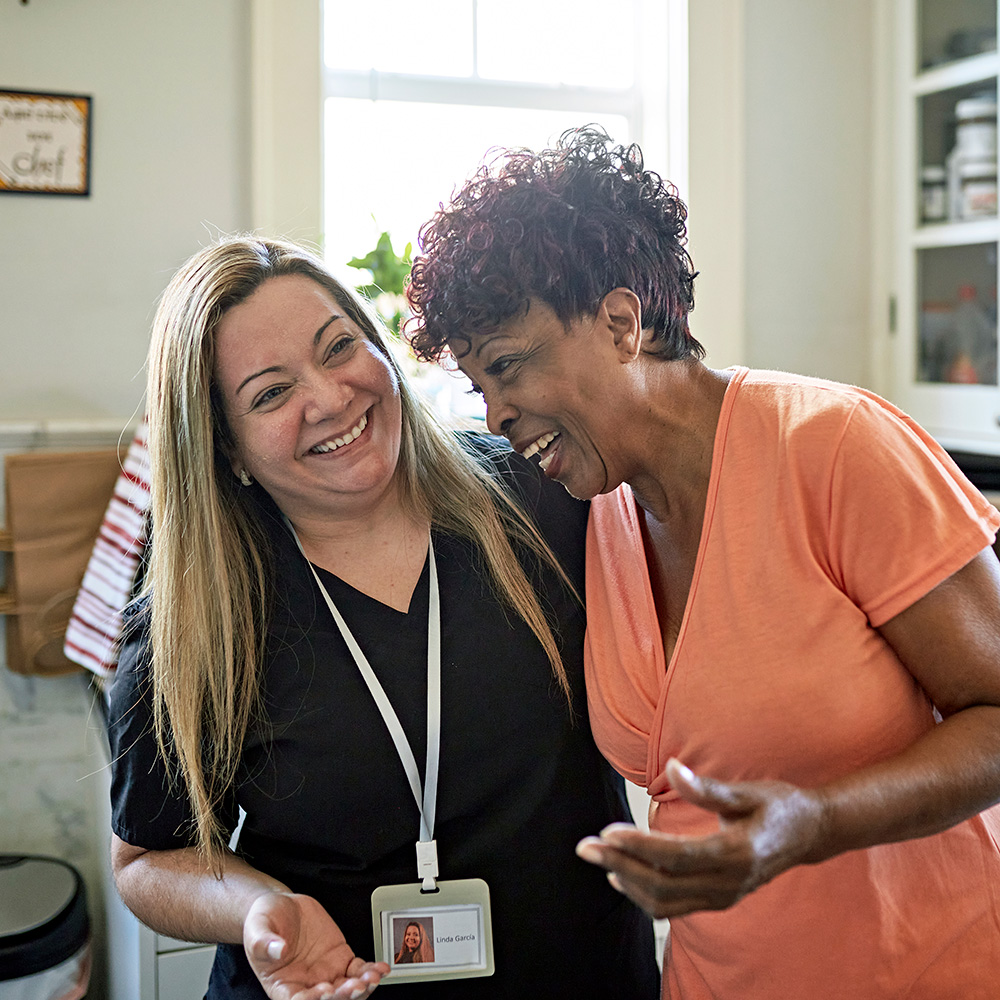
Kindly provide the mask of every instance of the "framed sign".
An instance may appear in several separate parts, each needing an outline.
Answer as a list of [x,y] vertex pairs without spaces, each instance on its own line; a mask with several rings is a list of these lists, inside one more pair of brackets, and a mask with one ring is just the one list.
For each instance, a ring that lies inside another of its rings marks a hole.
[[0,89],[0,193],[52,194],[88,196],[90,187],[90,162],[91,98],[87,96],[16,91]]

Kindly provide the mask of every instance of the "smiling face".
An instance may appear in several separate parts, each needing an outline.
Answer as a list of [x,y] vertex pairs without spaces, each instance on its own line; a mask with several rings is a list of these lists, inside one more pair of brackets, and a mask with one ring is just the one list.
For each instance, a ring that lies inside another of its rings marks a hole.
[[411,951],[415,950],[420,946],[421,940],[420,930],[416,925],[411,924],[406,927],[404,938],[404,946]]
[[625,478],[618,459],[622,427],[616,417],[616,401],[625,354],[621,328],[616,330],[614,317],[608,313],[609,295],[595,317],[583,316],[565,327],[550,306],[533,298],[525,311],[502,325],[495,333],[470,336],[470,343],[454,342],[449,345],[462,368],[486,399],[489,430],[507,437],[514,449],[529,459],[536,455],[545,474],[561,483],[571,495],[584,500],[616,488]]
[[215,330],[215,376],[234,443],[230,458],[235,475],[245,468],[293,522],[302,517],[363,511],[392,492],[399,451],[402,419],[397,378],[386,357],[344,313],[328,290],[303,275],[286,275],[267,280],[247,299],[226,312]]

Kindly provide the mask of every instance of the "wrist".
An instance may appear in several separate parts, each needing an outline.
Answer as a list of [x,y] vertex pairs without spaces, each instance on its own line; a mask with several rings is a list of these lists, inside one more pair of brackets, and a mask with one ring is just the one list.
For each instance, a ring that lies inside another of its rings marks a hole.
[[814,829],[810,844],[800,861],[805,864],[818,864],[841,852],[835,845],[835,810],[832,798],[824,788],[801,790],[810,799],[814,818]]

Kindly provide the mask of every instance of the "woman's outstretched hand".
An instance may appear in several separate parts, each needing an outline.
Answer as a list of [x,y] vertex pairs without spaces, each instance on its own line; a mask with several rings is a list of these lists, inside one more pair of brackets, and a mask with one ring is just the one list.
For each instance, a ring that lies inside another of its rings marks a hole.
[[252,905],[244,923],[244,947],[251,965],[270,1000],[358,1000],[369,996],[389,969],[385,962],[367,962],[356,956],[337,925],[322,906],[312,897],[299,894],[268,892],[258,897]]
[[760,781],[729,783],[697,776],[676,759],[669,760],[664,773],[679,797],[719,815],[719,831],[702,837],[682,837],[654,832],[646,834],[627,824],[612,824],[597,837],[587,837],[577,845],[578,856],[608,870],[610,883],[654,918],[673,917],[701,910],[723,910],[785,870],[809,858],[819,840],[824,820],[823,802],[818,795],[782,781]]

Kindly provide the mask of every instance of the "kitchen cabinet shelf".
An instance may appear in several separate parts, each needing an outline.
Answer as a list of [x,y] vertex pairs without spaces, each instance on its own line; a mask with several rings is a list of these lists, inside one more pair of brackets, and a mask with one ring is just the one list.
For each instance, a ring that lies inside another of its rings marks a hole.
[[925,223],[916,228],[911,239],[912,246],[917,249],[924,248],[971,245],[997,241],[1000,236],[1000,222],[994,218],[974,221],[949,223]]
[[894,0],[894,137],[893,174],[896,199],[893,243],[895,263],[894,336],[890,396],[950,450],[1000,456],[1000,387],[998,383],[997,296],[1000,225],[996,208],[996,107],[1000,60],[997,42],[997,0]]
[[994,52],[965,58],[920,72],[913,78],[910,88],[913,96],[920,96],[980,82],[994,80],[1000,71],[1000,55]]

